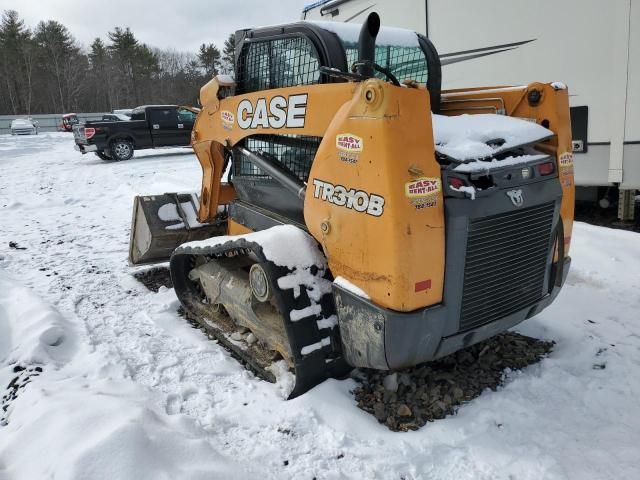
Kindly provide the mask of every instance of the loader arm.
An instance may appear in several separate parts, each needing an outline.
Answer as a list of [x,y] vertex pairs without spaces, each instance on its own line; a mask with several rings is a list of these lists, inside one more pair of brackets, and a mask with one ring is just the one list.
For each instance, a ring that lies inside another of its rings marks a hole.
[[[200,222],[207,223],[215,220],[218,206],[232,196],[230,192],[231,186],[221,184],[224,164],[224,149],[234,147],[245,138],[256,134],[267,135],[300,135],[322,137],[333,119],[336,111],[353,97],[357,84],[346,83],[277,89],[269,90],[267,97],[264,92],[256,92],[228,98],[217,98],[220,86],[215,78],[202,88],[200,96],[203,108],[194,125],[192,133],[192,144],[202,168],[203,174],[200,209],[198,217]],[[304,117],[304,111],[313,111],[315,115]]]

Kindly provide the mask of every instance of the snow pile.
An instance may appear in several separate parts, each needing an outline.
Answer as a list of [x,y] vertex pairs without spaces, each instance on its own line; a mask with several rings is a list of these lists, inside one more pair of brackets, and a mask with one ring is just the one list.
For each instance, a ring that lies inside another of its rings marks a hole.
[[[433,114],[433,127],[436,149],[439,153],[460,161],[488,158],[517,147],[532,144],[554,136],[553,132],[535,123],[503,115],[487,114],[447,116]],[[496,142],[491,144],[486,142]]]
[[555,81],[557,82],[551,82],[551,87],[555,89],[556,90],[566,90],[568,89],[567,85],[562,82]]
[[20,286],[0,270],[0,380],[3,388],[21,368],[18,378],[37,364],[40,373],[30,376],[27,382],[22,381],[14,400],[6,402],[5,425],[0,427],[0,456],[3,460],[2,469],[14,480],[43,478],[70,479],[134,479],[181,478],[189,479],[212,478],[247,478],[233,464],[221,456],[193,420],[183,416],[170,416],[155,406],[151,394],[139,385],[123,378],[120,372],[85,345],[77,346],[78,340],[71,324],[26,288]]
[[[158,218],[165,222],[179,222],[165,227],[166,230],[179,230],[185,228],[185,223],[182,217],[178,211],[178,206],[174,203],[168,203],[158,207]],[[190,229],[199,228],[203,226],[197,219],[197,210],[199,207],[199,201],[195,193],[190,193],[191,201],[184,202],[180,202],[180,207],[187,223],[186,227]]]
[[0,437],[0,455],[4,461],[4,469],[15,480],[29,480],[42,478],[107,480],[118,479],[154,480],[160,478],[201,479],[208,478],[246,478],[241,469],[222,457],[206,439],[194,421],[183,416],[170,416],[149,405],[148,392],[129,381],[115,381],[82,376],[66,378],[58,372],[31,383],[21,395],[11,416],[9,425],[3,428]]
[[335,284],[352,293],[357,296],[366,299],[370,299],[369,295],[365,291],[359,287],[355,285],[344,277],[338,276],[334,281]]
[[254,242],[260,245],[266,258],[277,265],[293,269],[307,269],[312,266],[325,265],[325,258],[321,253],[314,238],[297,227],[290,225],[283,225],[270,228],[262,231],[236,236],[220,236],[201,241],[190,242],[183,245],[195,249],[216,246],[242,238],[249,242]]
[[17,365],[47,364],[60,365],[66,363],[74,353],[75,335],[71,324],[61,317],[59,313],[45,305],[42,301],[34,297],[30,291],[16,283],[11,277],[5,274],[0,269],[0,362],[5,365]]
[[454,191],[458,192],[463,193],[468,196],[471,200],[475,200],[477,192],[476,188],[473,186],[464,186],[464,185],[457,188],[453,186],[449,187]]

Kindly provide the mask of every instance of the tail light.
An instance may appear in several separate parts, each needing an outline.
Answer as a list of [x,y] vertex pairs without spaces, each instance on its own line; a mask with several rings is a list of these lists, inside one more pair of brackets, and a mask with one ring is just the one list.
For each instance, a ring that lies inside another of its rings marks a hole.
[[466,185],[466,183],[463,179],[456,177],[450,177],[449,176],[448,181],[449,186],[455,189],[459,189],[464,186]]
[[84,135],[87,140],[92,138],[95,134],[97,129],[89,127],[85,127],[84,130]]
[[555,171],[555,166],[553,162],[545,162],[547,163],[538,164],[537,166],[538,174],[541,176],[547,176],[553,174]]

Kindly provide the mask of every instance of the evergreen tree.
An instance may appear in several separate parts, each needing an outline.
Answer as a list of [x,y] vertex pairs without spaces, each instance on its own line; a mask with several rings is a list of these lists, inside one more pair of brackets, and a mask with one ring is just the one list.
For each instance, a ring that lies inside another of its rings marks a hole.
[[223,70],[229,74],[234,74],[235,68],[235,34],[231,33],[224,43],[222,55]]
[[15,10],[5,10],[0,17],[0,114],[66,113],[70,111],[87,112],[103,112],[118,108],[130,108],[145,104],[187,104],[196,105],[200,88],[213,76],[220,72],[233,73],[234,35],[229,36],[222,52],[213,44],[202,44],[196,52],[155,49],[139,41],[129,27],[116,27],[107,34],[107,41],[97,37],[85,50],[80,47],[69,30],[59,22],[51,20],[40,21],[31,31]]
[[26,27],[15,10],[5,10],[0,25],[0,72],[1,88],[5,93],[3,100],[8,104],[2,108],[8,108],[15,114],[23,112],[30,113],[31,109],[33,66],[33,48],[30,31]]
[[204,70],[207,77],[211,78],[218,74],[220,67],[221,52],[214,44],[203,44],[199,47],[198,58],[200,65]]
[[49,77],[48,88],[50,94],[55,100],[56,110],[64,112],[68,110],[74,99],[73,95],[76,90],[74,83],[79,73],[73,62],[77,59],[80,52],[73,37],[65,26],[54,20],[40,22],[36,28],[34,38],[38,50],[39,64],[43,71],[45,77]]

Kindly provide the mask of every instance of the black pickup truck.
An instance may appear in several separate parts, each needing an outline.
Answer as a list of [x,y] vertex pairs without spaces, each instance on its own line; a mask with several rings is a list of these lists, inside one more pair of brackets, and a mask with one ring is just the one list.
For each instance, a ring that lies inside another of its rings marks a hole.
[[74,126],[75,148],[83,154],[93,152],[103,160],[128,160],[133,156],[134,150],[175,146],[185,146],[190,145],[192,130],[196,116],[195,109],[189,109],[173,105],[139,106],[133,110],[129,121],[94,121]]

